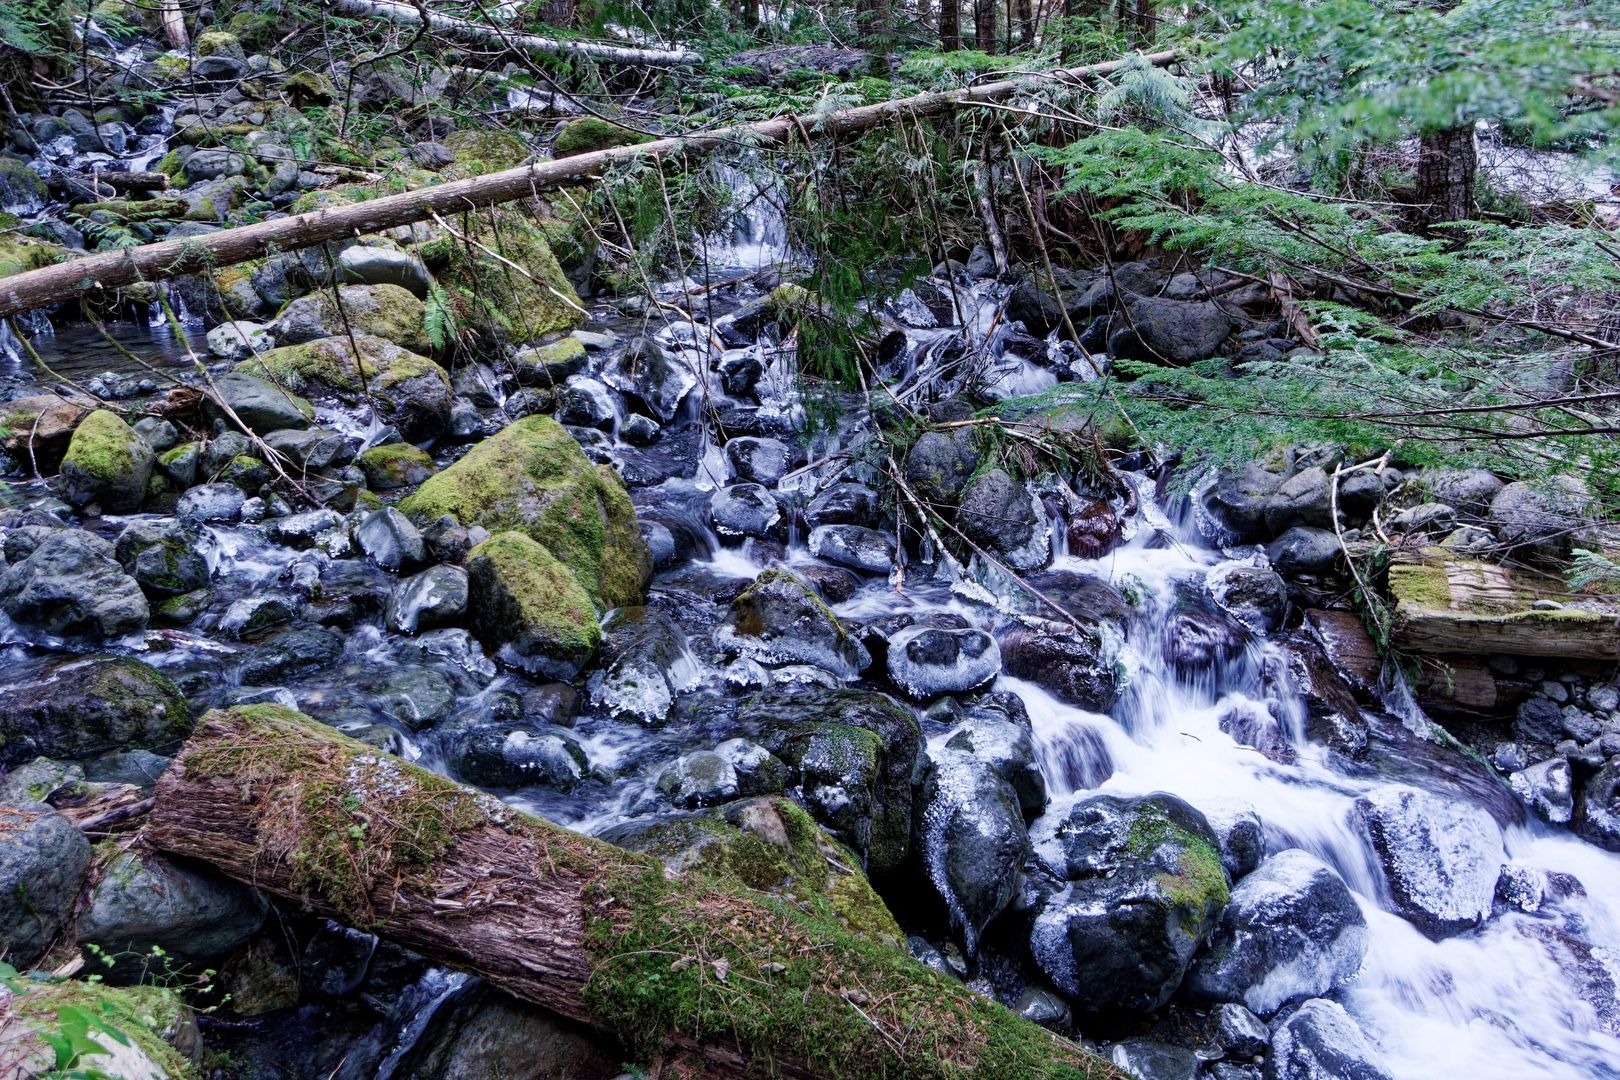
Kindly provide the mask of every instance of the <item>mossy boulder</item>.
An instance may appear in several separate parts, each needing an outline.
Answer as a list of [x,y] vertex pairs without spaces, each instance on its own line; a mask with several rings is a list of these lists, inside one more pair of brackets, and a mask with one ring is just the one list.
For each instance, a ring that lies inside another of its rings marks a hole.
[[741,800],[702,813],[670,815],[643,821],[633,821],[608,832],[602,838],[631,850],[655,856],[675,873],[693,873],[809,905],[816,914],[867,937],[898,946],[904,939],[893,917],[862,872],[858,856],[827,833],[804,809],[786,798],[769,796]]
[[434,460],[424,451],[409,443],[393,443],[370,448],[358,456],[357,464],[365,476],[368,486],[374,490],[392,490],[419,485],[431,476],[434,470]]
[[585,346],[576,338],[570,336],[551,343],[519,350],[511,360],[519,384],[526,386],[560,387],[569,377],[584,369],[586,358]]
[[637,525],[635,511],[619,478],[609,467],[593,465],[567,431],[549,417],[536,415],[521,419],[474,447],[458,462],[427,480],[418,491],[400,503],[400,508],[422,525],[447,515],[464,525],[479,525],[493,532],[516,529],[543,546],[571,573],[599,609],[637,604],[651,572],[651,555]]
[[597,117],[581,117],[566,123],[556,137],[553,148],[554,157],[562,158],[592,151],[639,144],[653,141],[653,137]]
[[298,107],[313,105],[329,105],[336,101],[338,96],[337,88],[329,76],[312,70],[304,70],[293,73],[282,81],[282,92]]
[[126,657],[92,656],[51,663],[15,680],[7,691],[7,706],[0,714],[0,764],[13,765],[41,756],[68,759],[80,759],[112,751],[165,749],[183,740],[192,728],[185,699],[176,684],[151,666]]
[[0,209],[10,213],[30,213],[42,208],[49,199],[49,192],[42,178],[24,163],[12,158],[0,157]]
[[155,454],[150,445],[121,418],[108,410],[97,410],[85,418],[74,432],[60,468],[67,499],[78,506],[98,501],[103,509],[113,513],[139,509],[145,495],[155,460]]
[[[548,242],[544,225],[526,212],[508,208],[472,216],[465,234],[473,243],[469,244],[446,233],[423,244],[418,251],[444,291],[448,307],[458,326],[499,341],[533,341],[558,331],[570,330],[584,321],[584,311],[574,288],[564,273]],[[484,247],[523,269],[521,274],[502,261],[485,254]]]
[[393,424],[407,440],[422,441],[435,438],[447,428],[453,396],[450,381],[444,370],[431,360],[384,339],[357,332],[352,343],[349,335],[338,335],[278,348],[239,363],[233,372],[265,380],[296,394],[323,389],[349,402],[370,400],[383,419]]
[[198,58],[219,55],[245,60],[245,52],[236,35],[225,31],[209,31],[198,35],[193,44],[193,49]]
[[424,326],[424,304],[409,290],[393,284],[341,286],[336,297],[324,290],[289,301],[267,328],[274,340],[281,345],[299,344],[320,338],[346,334],[349,329],[384,339],[422,355],[432,350]]
[[871,663],[870,653],[845,628],[807,582],[788,570],[774,567],[761,573],[750,587],[733,600],[729,617],[716,633],[716,642],[726,649],[767,664],[807,663],[820,667],[843,679],[852,679]]
[[577,675],[594,653],[602,635],[593,601],[572,572],[545,547],[522,532],[500,532],[476,547],[468,554],[469,613],[475,630],[486,645],[497,646],[502,661],[535,674],[566,681]]
[[56,245],[11,233],[0,233],[0,279],[31,270],[45,268],[61,261],[64,256],[64,250]]
[[532,153],[522,139],[512,133],[494,130],[462,129],[445,136],[443,144],[457,156],[457,173],[467,176],[512,168],[523,163]]

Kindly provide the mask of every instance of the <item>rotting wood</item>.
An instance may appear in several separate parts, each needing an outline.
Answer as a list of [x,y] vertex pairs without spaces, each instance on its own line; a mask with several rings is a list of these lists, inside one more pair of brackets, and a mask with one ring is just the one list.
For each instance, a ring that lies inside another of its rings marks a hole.
[[[788,142],[799,131],[821,139],[862,132],[904,116],[938,115],[963,105],[1010,97],[1027,85],[1026,76],[953,91],[931,93],[809,117],[792,116],[550,160],[349,205],[222,230],[211,234],[101,253],[0,279],[0,318],[109,289],[235,264],[340,238],[373,233],[430,218],[503,203],[599,177],[606,169],[635,159],[709,153],[728,146]],[[1133,57],[1045,73],[1038,78],[1070,82],[1106,75],[1138,62]],[[1177,54],[1170,50],[1141,58],[1160,67],[1171,62]]]
[[[623,1039],[632,1052],[700,1057],[704,1075],[883,1076],[1116,1080],[1121,1075],[1106,1062],[922,966],[894,946],[851,935],[794,905],[719,879],[672,873],[648,858],[560,828],[345,737],[296,712],[273,706],[250,706],[208,713],[158,783],[142,835],[156,849],[207,862],[225,874],[327,917],[363,927],[440,963],[478,975],[509,994]],[[625,994],[655,970],[661,979],[658,995]],[[797,1016],[816,1030],[769,1024],[778,1013]]]

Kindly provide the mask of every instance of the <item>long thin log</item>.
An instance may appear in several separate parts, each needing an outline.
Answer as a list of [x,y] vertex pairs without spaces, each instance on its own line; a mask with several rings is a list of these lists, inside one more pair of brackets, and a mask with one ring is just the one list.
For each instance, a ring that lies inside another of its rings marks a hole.
[[[484,44],[514,45],[531,52],[549,55],[579,55],[615,63],[646,66],[700,66],[704,61],[701,54],[685,49],[650,49],[591,41],[561,39],[511,33],[474,21],[427,11],[428,25],[455,37]],[[371,18],[378,18],[409,25],[421,25],[422,13],[417,7],[392,0],[326,0],[328,6],[342,13]]]
[[680,875],[645,857],[562,829],[341,735],[298,713],[275,706],[246,706],[207,714],[157,787],[142,835],[158,849],[207,862],[225,874],[327,917],[369,929],[438,962],[473,973],[517,997],[612,1034],[632,1057],[653,1061],[671,1054],[700,1058],[703,1074],[871,1077],[1119,1078],[1107,1063],[922,966],[892,944],[861,937],[800,905],[698,873]]
[[[610,167],[636,158],[712,152],[726,146],[787,142],[798,131],[817,137],[834,137],[868,130],[907,115],[926,116],[944,113],[959,106],[1010,97],[1027,84],[1021,78],[984,84],[961,90],[931,93],[809,117],[787,117],[550,160],[367,201],[224,230],[210,234],[102,253],[0,279],[0,318],[68,300],[90,292],[235,264],[340,238],[376,232],[446,214],[508,202],[596,177]],[[1136,61],[1123,59],[1051,72],[1045,77],[1073,81],[1109,74]],[[1167,65],[1177,54],[1166,51],[1144,57],[1150,64]]]

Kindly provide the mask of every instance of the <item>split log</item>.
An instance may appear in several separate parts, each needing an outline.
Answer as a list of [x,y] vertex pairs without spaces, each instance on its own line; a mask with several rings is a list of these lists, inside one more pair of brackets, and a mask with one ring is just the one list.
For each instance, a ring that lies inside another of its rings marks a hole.
[[[937,115],[965,105],[1008,98],[1026,85],[1023,79],[987,83],[961,90],[931,93],[814,116],[782,118],[550,160],[362,202],[224,230],[211,234],[101,253],[0,279],[0,318],[79,297],[91,292],[220,267],[429,219],[435,214],[452,214],[511,201],[597,178],[605,169],[638,158],[708,153],[730,146],[785,143],[800,133],[823,138],[862,132],[905,117]],[[1118,71],[1136,60],[1117,60],[1046,73],[1048,79],[1077,81]],[[1145,56],[1148,62],[1164,66],[1176,57],[1173,51]]]
[[699,66],[704,62],[701,54],[685,49],[651,49],[593,41],[551,38],[509,32],[480,22],[446,15],[394,0],[326,0],[328,6],[341,13],[369,18],[378,18],[419,27],[425,12],[429,26],[453,37],[482,44],[515,46],[528,51],[548,55],[575,55],[622,64],[648,66]]
[[682,1066],[709,1075],[1118,1078],[1109,1064],[925,967],[892,945],[868,939],[800,905],[712,877],[670,872],[654,860],[557,827],[338,734],[303,715],[277,706],[247,706],[208,713],[158,785],[143,837],[157,849],[209,863],[225,874],[326,917],[367,929],[437,962],[477,975],[510,994],[611,1035],[637,1060],[691,1059]]

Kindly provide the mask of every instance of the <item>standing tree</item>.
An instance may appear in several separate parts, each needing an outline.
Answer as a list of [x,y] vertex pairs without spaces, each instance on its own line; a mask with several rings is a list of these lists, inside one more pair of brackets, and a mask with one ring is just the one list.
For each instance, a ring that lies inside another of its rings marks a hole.
[[939,15],[939,25],[940,47],[942,52],[958,51],[961,47],[960,10],[960,0],[941,0]]
[[890,73],[890,55],[894,48],[895,38],[890,0],[859,0],[857,15],[861,47],[868,53],[868,70],[871,75],[886,79]]
[[974,0],[973,5],[976,49],[992,55],[996,52],[996,38],[998,7],[996,0]]

